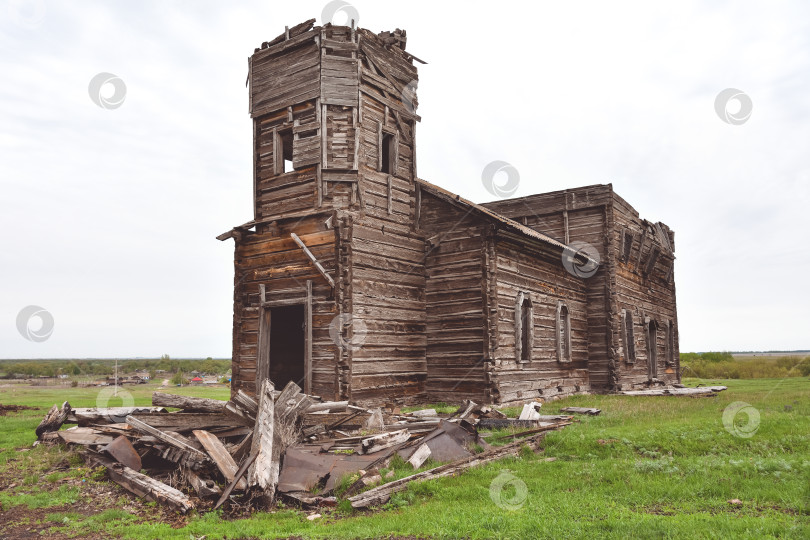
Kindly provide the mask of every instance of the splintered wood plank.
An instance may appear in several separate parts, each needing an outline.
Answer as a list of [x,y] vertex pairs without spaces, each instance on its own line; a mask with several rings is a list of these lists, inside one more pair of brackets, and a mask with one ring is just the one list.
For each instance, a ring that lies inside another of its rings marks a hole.
[[273,497],[278,480],[279,470],[279,462],[273,459],[275,419],[275,404],[273,398],[273,383],[268,379],[264,379],[259,394],[258,411],[255,424],[251,454],[255,454],[255,460],[248,472],[248,486],[257,486],[266,491],[269,496]]
[[369,454],[377,452],[406,441],[410,438],[410,433],[408,429],[402,429],[397,431],[381,434],[362,440],[361,445],[361,453],[365,454]]
[[66,420],[71,411],[71,406],[66,400],[59,409],[55,403],[36,429],[35,432],[39,439],[44,433],[58,431]]
[[[214,435],[204,430],[193,430],[193,433],[213,460],[228,482],[232,482],[239,467],[220,440]],[[246,488],[246,483],[243,479],[236,484],[236,489],[243,490]]]
[[126,421],[132,428],[138,431],[152,436],[161,441],[182,451],[194,463],[198,466],[210,460],[208,456],[199,450],[191,446],[179,437],[159,430],[132,416],[127,416]]

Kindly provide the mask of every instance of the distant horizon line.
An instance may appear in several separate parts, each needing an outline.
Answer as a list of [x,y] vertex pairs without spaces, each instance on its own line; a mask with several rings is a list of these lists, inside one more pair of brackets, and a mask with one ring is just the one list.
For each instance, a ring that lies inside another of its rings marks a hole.
[[[17,357],[5,358],[0,358],[0,362],[17,361],[47,361],[68,360],[91,361],[141,360],[161,360],[161,357],[141,356],[135,357],[54,357],[32,358],[21,358]],[[806,353],[810,354],[810,349],[797,349],[795,350],[756,350],[734,351],[727,350],[705,351],[682,351],[681,354],[693,353],[702,354],[712,352],[724,352],[732,354],[775,354],[798,353]],[[179,360],[206,360],[210,358],[212,360],[232,360],[232,357],[170,357],[168,361]]]

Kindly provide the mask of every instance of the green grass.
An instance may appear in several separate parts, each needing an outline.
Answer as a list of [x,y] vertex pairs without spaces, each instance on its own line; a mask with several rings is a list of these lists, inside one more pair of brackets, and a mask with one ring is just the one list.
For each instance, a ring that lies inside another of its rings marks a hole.
[[[343,502],[336,510],[322,510],[324,517],[310,523],[303,512],[285,509],[272,512],[259,512],[246,519],[227,520],[218,512],[192,516],[185,527],[177,529],[168,524],[156,522],[137,523],[124,514],[104,517],[57,513],[48,516],[54,530],[74,535],[85,532],[129,538],[261,538],[300,536],[307,538],[380,538],[411,535],[421,538],[603,538],[809,538],[810,532],[810,382],[807,378],[700,381],[730,386],[716,398],[606,396],[577,396],[544,404],[543,413],[556,414],[564,406],[599,407],[603,412],[598,417],[578,416],[575,424],[546,436],[544,455],[525,454],[466,472],[459,476],[414,485],[396,496],[380,511],[352,513]],[[736,400],[751,404],[761,415],[758,430],[749,438],[735,436],[723,427],[723,409]],[[11,446],[6,440],[24,440],[25,436],[6,429],[14,415],[0,418],[1,447]],[[2,398],[4,403],[42,403],[38,389],[27,389],[28,401]],[[493,486],[503,485],[499,506],[492,498]],[[35,456],[36,449],[27,456],[12,458],[5,466]],[[39,416],[28,423],[32,431]],[[397,476],[406,472],[394,466]],[[740,505],[727,502],[733,499],[742,501]]]

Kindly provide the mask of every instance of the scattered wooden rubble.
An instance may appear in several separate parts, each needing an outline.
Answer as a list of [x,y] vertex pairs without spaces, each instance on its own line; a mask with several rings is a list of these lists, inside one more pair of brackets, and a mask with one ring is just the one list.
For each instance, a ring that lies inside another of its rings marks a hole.
[[642,390],[626,391],[618,392],[622,395],[645,396],[715,396],[720,392],[726,390],[727,386],[710,386],[693,388],[681,386],[668,386],[666,387]]
[[[524,443],[537,450],[545,432],[571,424],[572,415],[538,415],[539,403],[531,405],[532,419],[508,419],[501,411],[466,400],[453,415],[441,415],[432,409],[403,413],[396,409],[368,409],[352,405],[347,401],[327,401],[304,394],[296,384],[290,383],[279,392],[267,378],[255,399],[239,390],[228,402],[155,392],[152,406],[102,409],[72,409],[66,401],[61,407],[54,405],[37,429],[38,441],[83,446],[83,456],[89,465],[107,468],[110,478],[135,495],[171,506],[181,512],[219,507],[228,502],[266,508],[277,499],[304,507],[336,505],[334,491],[349,475],[357,478],[342,495],[357,509],[382,503],[409,483],[455,474],[466,469],[517,453]],[[437,467],[386,483],[382,473],[398,457],[416,470],[435,461]],[[514,432],[487,440],[521,439],[493,449],[477,429],[511,428]],[[63,423],[78,425],[60,431]],[[167,413],[167,408],[181,410]]]

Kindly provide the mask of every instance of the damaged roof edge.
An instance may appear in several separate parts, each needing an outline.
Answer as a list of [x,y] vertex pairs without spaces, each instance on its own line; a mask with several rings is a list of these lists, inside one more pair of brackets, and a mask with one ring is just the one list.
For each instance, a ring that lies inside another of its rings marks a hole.
[[418,178],[416,180],[419,185],[440,198],[472,209],[488,218],[506,226],[518,232],[527,237],[547,244],[560,249],[562,252],[567,250],[575,252],[573,256],[577,258],[581,258],[584,262],[592,262],[598,265],[600,261],[594,260],[581,250],[575,250],[566,244],[506,217],[483,206],[475,203],[425,180]]

